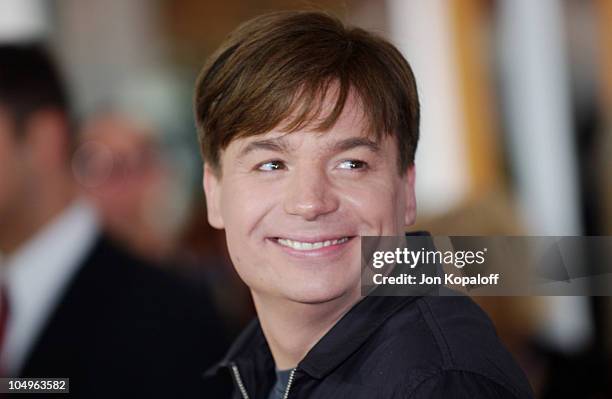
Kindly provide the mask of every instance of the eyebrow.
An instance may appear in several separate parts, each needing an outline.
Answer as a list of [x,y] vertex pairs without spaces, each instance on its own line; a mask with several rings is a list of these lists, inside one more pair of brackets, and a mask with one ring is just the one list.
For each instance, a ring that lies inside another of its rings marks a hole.
[[277,152],[285,153],[289,152],[289,147],[287,142],[282,138],[267,139],[257,140],[251,142],[240,151],[237,158],[241,158],[254,151],[259,150],[265,150]]
[[361,147],[365,147],[371,151],[375,153],[379,152],[380,146],[374,141],[364,137],[353,137],[331,144],[330,149],[334,152],[342,152],[350,150],[354,148]]
[[[284,153],[288,153],[290,150],[288,143],[281,137],[280,138],[256,140],[251,142],[242,149],[238,155],[239,159],[256,150],[264,150]],[[363,147],[375,153],[379,152],[380,146],[375,141],[362,137],[355,137],[346,139],[325,146],[327,150],[333,152],[342,152],[350,150],[354,148]]]

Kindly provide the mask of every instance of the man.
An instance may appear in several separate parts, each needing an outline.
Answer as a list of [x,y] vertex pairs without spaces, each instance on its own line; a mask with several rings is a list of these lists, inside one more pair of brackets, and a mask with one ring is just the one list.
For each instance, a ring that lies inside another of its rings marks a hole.
[[70,123],[66,93],[58,74],[46,53],[39,45],[0,45],[0,200],[0,288],[3,300],[0,306],[0,338],[0,374],[12,377],[57,377],[70,378],[69,386],[72,397],[86,398],[131,397],[201,397],[201,373],[214,359],[222,344],[217,320],[205,298],[195,294],[182,282],[130,255],[100,231],[94,209],[78,196],[71,169],[73,135]]
[[172,189],[171,181],[177,177],[163,158],[163,148],[156,138],[153,127],[135,118],[120,112],[113,111],[100,113],[91,118],[84,127],[81,134],[82,164],[83,175],[78,178],[88,184],[85,194],[98,210],[106,231],[122,240],[132,250],[140,256],[155,262],[164,262],[176,255],[180,226],[182,219],[177,212],[176,195]]
[[221,363],[207,373],[212,378],[234,378],[234,398],[413,398],[480,397],[524,398],[533,396],[525,377],[498,340],[487,316],[466,297],[360,297],[360,236],[400,236],[415,220],[414,157],[418,138],[419,108],[415,81],[408,63],[390,43],[360,29],[347,27],[333,17],[317,12],[281,12],[258,17],[235,30],[205,65],[196,85],[195,110],[204,161],[204,185],[210,225],[225,229],[230,254],[237,272],[250,288],[258,316],[235,343]]

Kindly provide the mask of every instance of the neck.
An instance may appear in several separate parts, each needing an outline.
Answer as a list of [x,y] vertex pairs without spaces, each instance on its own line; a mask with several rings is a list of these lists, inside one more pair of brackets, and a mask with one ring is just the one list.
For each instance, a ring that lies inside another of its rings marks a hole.
[[337,322],[360,298],[360,291],[356,290],[333,300],[323,303],[310,304],[294,302],[283,298],[260,295],[253,292],[253,298],[256,310],[265,336],[271,351],[277,369],[284,370],[294,368],[305,357],[308,352]]

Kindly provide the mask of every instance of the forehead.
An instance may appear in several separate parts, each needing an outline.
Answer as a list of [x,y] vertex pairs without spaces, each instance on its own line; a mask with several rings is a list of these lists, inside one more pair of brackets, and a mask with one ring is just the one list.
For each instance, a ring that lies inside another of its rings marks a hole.
[[352,138],[364,138],[373,143],[384,141],[384,137],[371,129],[371,124],[359,98],[355,93],[351,92],[347,97],[342,111],[331,127],[325,130],[318,128],[329,115],[336,103],[336,97],[332,94],[323,99],[316,115],[308,119],[307,123],[297,129],[290,130],[286,127],[292,124],[297,116],[295,112],[273,129],[264,133],[235,139],[231,142],[227,149],[233,152],[239,152],[254,142],[274,140],[285,144],[290,149],[305,141],[309,142],[319,149],[324,150],[335,142]]

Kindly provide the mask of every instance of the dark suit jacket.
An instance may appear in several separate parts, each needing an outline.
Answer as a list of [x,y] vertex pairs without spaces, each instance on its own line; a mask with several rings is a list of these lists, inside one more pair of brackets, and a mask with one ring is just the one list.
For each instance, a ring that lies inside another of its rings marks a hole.
[[217,397],[214,391],[203,392],[201,373],[222,354],[226,343],[223,330],[208,298],[175,277],[132,256],[105,237],[101,237],[80,268],[30,354],[19,377],[70,377],[70,395],[58,396],[65,398],[174,398]]

